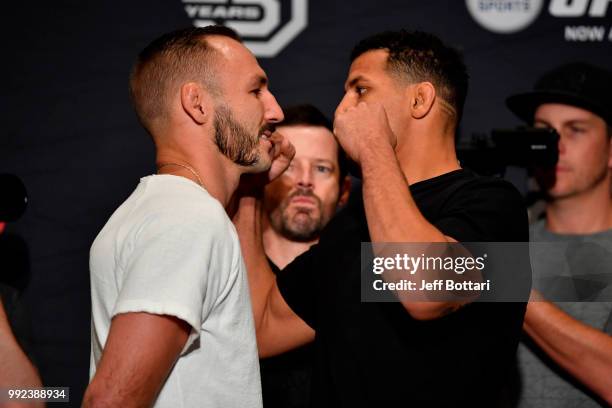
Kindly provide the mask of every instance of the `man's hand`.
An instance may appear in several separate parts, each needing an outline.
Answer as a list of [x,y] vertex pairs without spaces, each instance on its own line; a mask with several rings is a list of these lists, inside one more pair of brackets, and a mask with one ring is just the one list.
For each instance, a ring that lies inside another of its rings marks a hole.
[[295,148],[291,143],[278,132],[274,132],[269,139],[272,143],[271,157],[272,161],[270,168],[267,172],[251,174],[252,173],[246,173],[241,176],[239,184],[227,207],[228,215],[232,218],[237,210],[239,204],[239,200],[243,197],[258,197],[262,196],[264,187],[269,183],[279,177],[289,166],[295,154]]
[[277,178],[287,169],[295,154],[295,149],[288,139],[284,137],[279,132],[275,132],[271,135],[270,140],[273,144],[272,159],[272,163],[268,175],[267,181],[270,182]]
[[356,105],[342,110],[337,110],[335,114],[334,125],[334,133],[339,143],[350,157],[357,163],[361,163],[362,152],[372,147],[385,143],[389,145],[394,149],[397,143],[396,137],[392,131],[389,124],[385,109],[382,104],[375,102],[360,102]]

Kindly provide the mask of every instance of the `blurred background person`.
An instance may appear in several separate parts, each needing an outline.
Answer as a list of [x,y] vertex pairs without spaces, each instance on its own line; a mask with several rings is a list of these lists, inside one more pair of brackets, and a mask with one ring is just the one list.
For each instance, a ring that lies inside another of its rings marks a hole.
[[[538,127],[555,129],[559,135],[559,160],[554,168],[536,168],[534,174],[545,198],[545,215],[531,226],[532,260],[535,287],[542,282],[544,294],[553,300],[577,300],[577,302],[553,302],[545,300],[539,292],[534,290],[526,314],[524,328],[527,335],[518,348],[518,367],[521,384],[513,391],[518,407],[559,408],[609,406],[612,402],[612,275],[612,206],[611,193],[612,171],[612,106],[609,99],[612,94],[612,72],[584,63],[573,63],[561,66],[543,75],[536,83],[533,91],[512,96],[507,101],[508,107],[524,121]],[[541,242],[553,243],[542,247]]]
[[[312,105],[305,104],[292,106],[284,109],[285,118],[277,127],[278,131],[294,145],[296,153],[288,169],[276,180],[266,186],[264,193],[263,235],[264,249],[274,272],[279,271],[318,241],[320,232],[333,216],[338,208],[347,203],[352,182],[347,174],[346,157],[334,138],[331,121]],[[262,387],[264,408],[297,408],[310,406],[310,389],[313,353],[310,344],[281,355],[261,360]]]

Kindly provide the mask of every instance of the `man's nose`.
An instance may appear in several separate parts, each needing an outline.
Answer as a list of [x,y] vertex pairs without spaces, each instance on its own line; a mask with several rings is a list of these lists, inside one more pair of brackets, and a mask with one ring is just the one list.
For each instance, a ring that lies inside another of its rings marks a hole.
[[558,143],[558,147],[559,155],[565,154],[566,150],[567,136],[564,136],[564,132],[557,130],[557,132],[559,135]]
[[349,94],[349,92],[346,92],[343,97],[336,109],[335,113],[335,117],[338,113],[342,112],[352,105],[351,104],[351,98]]
[[312,172],[310,168],[306,166],[300,166],[297,176],[296,183],[299,186],[297,187],[311,189],[313,188],[313,177]]
[[272,93],[268,91],[268,94],[266,100],[265,110],[264,117],[267,123],[279,123],[284,119],[284,115],[282,110]]

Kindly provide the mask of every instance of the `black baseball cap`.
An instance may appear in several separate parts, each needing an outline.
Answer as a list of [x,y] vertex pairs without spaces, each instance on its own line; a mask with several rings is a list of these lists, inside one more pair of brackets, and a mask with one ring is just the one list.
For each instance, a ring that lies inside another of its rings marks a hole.
[[558,103],[578,107],[594,113],[604,119],[608,125],[612,127],[612,72],[608,70],[583,62],[577,62],[564,65],[554,69],[543,75],[536,83],[533,91],[510,96],[506,101],[508,108],[520,118],[528,123],[532,123],[536,109],[543,103]]

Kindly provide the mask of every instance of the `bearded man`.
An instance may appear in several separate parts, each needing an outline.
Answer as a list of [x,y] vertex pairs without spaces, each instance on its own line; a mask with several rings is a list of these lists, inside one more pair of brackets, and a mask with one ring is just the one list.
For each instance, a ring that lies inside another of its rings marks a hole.
[[281,270],[296,257],[304,252],[317,242],[322,229],[331,219],[338,208],[343,206],[348,201],[351,184],[350,179],[347,175],[347,158],[332,134],[332,123],[314,106],[306,104],[293,106],[284,109],[284,120],[278,124],[277,130],[295,147],[295,155],[287,170],[276,180],[266,185],[263,200],[264,216],[262,220],[264,247],[267,257]]
[[245,48],[232,30],[220,27],[186,29],[167,34],[155,40],[141,52],[130,77],[131,96],[137,115],[155,143],[158,174],[142,178],[135,191],[114,213],[97,237],[91,249],[92,330],[91,381],[84,399],[84,406],[229,407],[262,407],[256,342],[246,273],[236,232],[225,212],[242,174],[270,170],[269,175],[277,175],[285,169],[293,154],[293,147],[274,131],[274,125],[283,119],[283,113],[267,86],[267,78],[254,56]]

